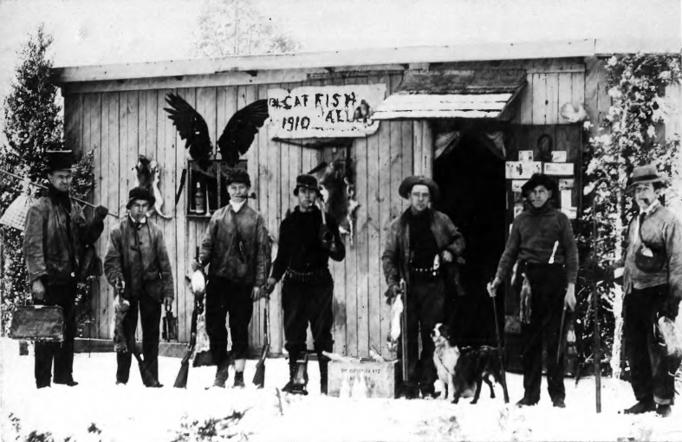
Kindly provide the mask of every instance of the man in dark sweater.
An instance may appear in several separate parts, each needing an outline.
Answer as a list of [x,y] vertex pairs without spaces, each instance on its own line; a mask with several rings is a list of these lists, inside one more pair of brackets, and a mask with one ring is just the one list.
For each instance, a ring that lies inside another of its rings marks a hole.
[[[444,271],[449,267],[453,266],[465,249],[464,239],[447,215],[431,208],[431,201],[437,200],[438,188],[434,180],[421,176],[412,176],[405,179],[399,187],[399,194],[410,201],[410,207],[389,225],[385,247],[382,255],[383,271],[389,287],[387,293],[389,303],[393,303],[400,294],[400,279],[405,280],[408,288],[406,299],[407,331],[401,330],[402,337],[407,339],[407,356],[399,352],[399,358],[407,357],[407,383],[401,386],[401,395],[410,398],[417,397],[420,391],[423,396],[433,396],[436,375],[433,359],[434,345],[430,335],[436,323],[445,322],[446,288],[446,279],[459,273]],[[422,353],[418,358],[419,336],[421,332]]]
[[559,330],[563,307],[573,310],[575,306],[575,286],[578,264],[577,249],[570,222],[565,214],[553,207],[552,198],[558,191],[555,180],[543,174],[534,174],[522,188],[522,193],[530,201],[530,207],[515,218],[505,249],[500,259],[496,275],[488,289],[491,296],[495,296],[496,291],[510,272],[515,262],[519,262],[515,287],[520,289],[522,277],[527,279],[530,285],[530,314],[522,324],[522,337],[524,344],[522,355],[525,395],[516,405],[523,406],[535,405],[539,401],[542,369],[542,352],[543,340],[546,345],[548,391],[555,407],[564,408],[565,390],[563,381],[564,363],[563,354],[557,365],[556,354],[563,330]]
[[333,297],[333,281],[328,268],[328,258],[341,262],[345,256],[345,247],[341,239],[337,223],[331,216],[322,212],[317,205],[320,195],[319,187],[316,178],[310,175],[301,175],[297,177],[294,193],[300,204],[281,222],[278,249],[271,276],[268,280],[267,286],[268,292],[283,276],[282,301],[284,316],[285,347],[289,354],[290,381],[282,388],[285,392],[306,394],[305,386],[294,382],[298,359],[303,358],[306,351],[306,328],[310,325],[320,369],[321,392],[327,394],[327,379],[328,359],[322,352],[331,352],[333,345],[331,330],[333,323],[332,301]]

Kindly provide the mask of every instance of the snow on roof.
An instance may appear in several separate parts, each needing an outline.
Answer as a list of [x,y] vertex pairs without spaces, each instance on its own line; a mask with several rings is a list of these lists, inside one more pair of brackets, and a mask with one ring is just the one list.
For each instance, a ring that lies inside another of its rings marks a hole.
[[206,75],[229,72],[249,72],[261,70],[347,67],[398,64],[468,61],[584,57],[629,52],[654,52],[679,53],[682,45],[677,39],[650,40],[636,42],[621,40],[581,39],[577,40],[507,43],[490,43],[367,49],[270,55],[236,56],[212,59],[176,60],[120,64],[56,67],[59,83],[166,77],[190,75]]

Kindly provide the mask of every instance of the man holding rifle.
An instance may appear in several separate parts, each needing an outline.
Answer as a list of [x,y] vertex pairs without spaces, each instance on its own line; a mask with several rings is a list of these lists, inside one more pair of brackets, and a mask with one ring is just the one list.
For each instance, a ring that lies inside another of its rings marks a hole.
[[[570,222],[567,216],[553,206],[553,198],[557,197],[558,187],[553,178],[543,174],[534,174],[522,187],[522,192],[531,205],[515,218],[505,249],[500,259],[495,277],[488,287],[489,295],[494,296],[518,259],[518,264],[515,288],[521,292],[522,330],[523,347],[522,360],[524,379],[524,397],[517,402],[517,406],[532,406],[539,402],[542,370],[542,351],[543,341],[547,346],[547,373],[548,389],[553,405],[560,408],[565,407],[564,368],[564,355],[556,356],[563,334],[561,316],[565,308],[573,310],[576,304],[575,287],[578,265],[578,253]],[[522,279],[526,281],[523,285],[530,288],[521,290]]]
[[[457,287],[458,280],[446,285],[446,276],[457,277],[458,272],[445,272],[446,266],[455,266],[465,247],[464,238],[446,214],[431,208],[432,201],[437,200],[439,190],[437,184],[429,178],[422,176],[411,176],[403,180],[399,188],[400,196],[409,200],[411,206],[389,225],[385,247],[382,255],[383,269],[388,286],[387,295],[390,304],[400,295],[406,295],[405,310],[407,330],[401,330],[401,339],[407,339],[407,355],[400,353],[398,357],[407,358],[407,374],[402,376],[408,380],[401,386],[401,395],[410,398],[433,396],[436,374],[433,359],[434,346],[430,334],[437,322],[445,322],[446,286]],[[422,352],[418,360],[418,334],[421,329]],[[400,280],[406,281],[406,293],[401,293]]]
[[25,223],[24,253],[32,296],[35,304],[58,305],[62,307],[65,321],[64,341],[60,344],[49,342],[35,342],[35,378],[37,388],[50,387],[52,362],[54,358],[54,383],[74,386],[78,383],[73,378],[74,341],[76,333],[76,324],[74,308],[78,278],[86,275],[79,275],[85,246],[95,242],[103,230],[103,219],[109,211],[103,206],[96,207],[93,219],[87,223],[82,209],[70,199],[69,191],[72,179],[72,162],[71,151],[47,152],[47,175],[48,183],[46,195],[40,198],[29,208]]
[[158,376],[159,327],[161,315],[161,303],[170,311],[174,297],[172,272],[162,232],[146,215],[149,208],[153,206],[155,199],[148,190],[142,187],[136,187],[130,191],[127,205],[128,215],[119,225],[111,231],[109,244],[104,263],[104,269],[107,280],[119,293],[116,301],[122,304],[129,304],[122,323],[125,351],[117,351],[117,365],[116,380],[117,384],[127,384],[135,342],[134,336],[140,311],[143,338],[144,373],[148,373],[148,377],[142,379],[147,387],[160,387]]
[[270,291],[283,276],[282,301],[284,316],[285,347],[289,354],[290,381],[282,388],[284,392],[306,394],[305,383],[295,380],[298,360],[306,358],[306,328],[310,324],[320,370],[321,393],[327,394],[328,359],[322,352],[332,352],[333,343],[331,331],[333,320],[332,302],[333,298],[333,281],[328,268],[328,260],[342,261],[345,256],[345,247],[341,239],[337,223],[317,206],[320,196],[320,191],[316,177],[310,175],[299,175],[293,192],[299,203],[295,208],[281,223],[277,256],[274,262],[272,274],[268,281],[266,288]]
[[[193,270],[209,265],[206,293],[206,323],[212,355],[217,368],[213,386],[224,388],[228,375],[230,360],[234,359],[235,372],[234,387],[244,387],[243,374],[248,347],[248,328],[253,310],[253,302],[267,295],[262,289],[269,271],[271,250],[269,237],[262,216],[248,205],[248,195],[251,185],[248,173],[241,169],[232,169],[227,177],[227,188],[230,199],[228,205],[216,211],[212,216],[201,243],[199,261],[192,264]],[[232,348],[229,358],[227,351],[227,330],[225,324],[228,311],[230,330],[232,334]]]

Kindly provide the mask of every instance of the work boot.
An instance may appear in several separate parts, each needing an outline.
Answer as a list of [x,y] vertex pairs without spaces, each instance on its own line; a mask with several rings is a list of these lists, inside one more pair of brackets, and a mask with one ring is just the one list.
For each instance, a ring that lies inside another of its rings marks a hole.
[[671,405],[669,404],[658,404],[656,410],[657,415],[658,415],[662,417],[668,417],[671,413]]
[[71,387],[78,385],[78,381],[73,380],[73,378],[69,378],[67,379],[55,379],[53,380],[54,384],[58,384],[65,385]]
[[536,400],[534,401],[524,396],[521,400],[520,400],[515,404],[519,407],[530,406],[532,406],[536,405],[538,401]]
[[565,402],[563,398],[557,398],[552,400],[553,406],[557,408],[564,408],[566,407]]
[[243,374],[243,372],[235,372],[234,379],[233,388],[244,388],[245,386]]
[[647,399],[639,401],[634,405],[622,411],[625,414],[640,414],[656,410],[656,406],[655,402],[651,399]]
[[301,383],[297,378],[298,365],[297,362],[290,359],[289,364],[290,377],[288,382],[281,390],[288,393],[293,394],[307,395],[308,394],[305,383]]
[[223,363],[218,366],[215,377],[213,385],[214,387],[225,388],[225,382],[227,381],[229,374],[229,363]]

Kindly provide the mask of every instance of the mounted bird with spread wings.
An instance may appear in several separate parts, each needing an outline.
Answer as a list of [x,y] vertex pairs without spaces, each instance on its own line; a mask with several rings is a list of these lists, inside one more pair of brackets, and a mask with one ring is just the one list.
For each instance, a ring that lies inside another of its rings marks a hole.
[[[207,124],[203,117],[184,99],[177,94],[169,93],[166,97],[166,101],[169,107],[164,108],[185,143],[185,148],[189,150],[189,154],[204,174],[209,175],[209,169],[213,155],[213,149]],[[269,116],[268,111],[267,100],[263,99],[255,101],[236,112],[227,123],[217,142],[221,157],[230,167],[234,167],[238,163],[239,157],[247,152],[253,142],[255,135]],[[184,170],[176,197],[177,204],[185,180],[186,170]]]

